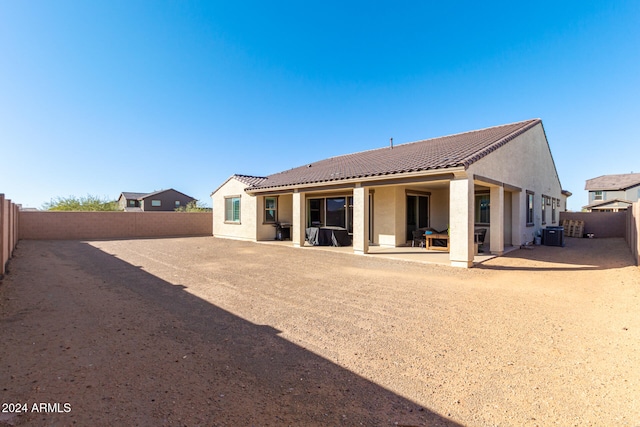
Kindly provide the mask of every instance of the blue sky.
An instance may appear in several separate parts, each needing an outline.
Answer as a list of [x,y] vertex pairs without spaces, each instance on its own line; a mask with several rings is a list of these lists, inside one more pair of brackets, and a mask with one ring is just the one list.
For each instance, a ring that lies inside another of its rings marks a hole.
[[538,117],[542,119],[563,187],[573,193],[568,208],[575,210],[588,203],[584,180],[604,174],[640,172],[639,102],[640,98],[640,1],[410,2],[116,1],[29,1],[0,1],[0,191],[17,203],[36,208],[56,197],[95,195],[115,199],[123,191],[149,192],[171,187],[211,204],[209,194],[233,173],[265,175],[331,156],[386,146],[391,136],[397,144]]

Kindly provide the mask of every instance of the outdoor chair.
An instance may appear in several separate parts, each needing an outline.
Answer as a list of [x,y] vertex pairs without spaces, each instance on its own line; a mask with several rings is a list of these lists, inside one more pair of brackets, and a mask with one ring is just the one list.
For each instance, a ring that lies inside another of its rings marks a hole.
[[478,251],[479,253],[483,253],[483,245],[485,238],[487,230],[486,228],[482,228],[475,231],[475,243],[478,244]]
[[415,230],[411,233],[413,234],[412,247],[416,247],[416,243],[421,249],[425,246],[426,240],[424,233],[426,232],[423,230]]

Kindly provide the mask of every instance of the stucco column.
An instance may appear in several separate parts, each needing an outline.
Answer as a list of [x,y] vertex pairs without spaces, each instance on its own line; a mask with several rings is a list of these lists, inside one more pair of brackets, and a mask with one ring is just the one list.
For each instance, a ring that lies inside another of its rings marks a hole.
[[512,193],[512,234],[511,232],[512,240],[511,245],[518,247],[524,243],[523,238],[523,231],[525,227],[525,220],[523,209],[527,199],[524,199],[523,192],[521,191]]
[[504,188],[500,186],[501,187],[490,187],[490,250],[491,254],[500,255],[504,254]]
[[292,230],[291,238],[294,246],[296,247],[300,247],[304,246],[305,242],[306,214],[306,202],[305,193],[301,193],[296,189],[293,194],[292,209],[293,207]]
[[468,178],[458,178],[450,181],[450,208],[449,227],[450,233],[449,237],[450,241],[450,261],[452,266],[469,268],[473,265],[474,253],[474,186],[473,181]]
[[368,253],[369,245],[369,191],[368,187],[363,187],[357,186],[353,191],[353,249],[355,254],[364,254]]

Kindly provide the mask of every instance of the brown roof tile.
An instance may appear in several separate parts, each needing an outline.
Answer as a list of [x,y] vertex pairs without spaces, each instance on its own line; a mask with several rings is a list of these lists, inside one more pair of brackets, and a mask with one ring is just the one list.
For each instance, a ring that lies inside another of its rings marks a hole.
[[261,189],[336,181],[355,178],[361,178],[463,166],[467,167],[514,138],[540,123],[540,118],[431,139],[397,145],[392,148],[387,147],[329,158],[258,179],[251,183],[247,182],[251,189]]
[[256,186],[263,182],[263,181],[267,179],[265,177],[261,177],[246,175],[245,175],[236,174],[231,177],[241,182],[250,186]]

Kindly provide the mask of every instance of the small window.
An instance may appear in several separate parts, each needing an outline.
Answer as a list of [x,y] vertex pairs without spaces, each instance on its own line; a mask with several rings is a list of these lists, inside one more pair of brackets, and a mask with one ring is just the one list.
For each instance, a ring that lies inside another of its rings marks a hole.
[[240,198],[238,195],[233,197],[229,197],[225,198],[225,222],[240,223]]
[[160,207],[161,205],[161,200],[152,200],[151,202],[151,206],[154,207]]
[[129,206],[131,207],[135,207],[136,201],[134,200],[129,200]]
[[264,222],[267,223],[275,223],[277,220],[277,197],[265,197],[264,201],[265,205],[265,209]]
[[479,194],[475,196],[475,224],[490,224],[490,194]]
[[527,226],[533,226],[534,224],[534,193],[532,192],[527,191],[527,201],[526,220]]
[[603,191],[595,191],[594,196],[594,200],[603,200]]
[[556,210],[559,200],[555,199],[552,199],[552,223],[556,223]]
[[181,202],[177,200],[175,202],[175,207],[179,207],[181,206]]
[[543,225],[546,224],[546,204],[547,198],[546,196],[542,196],[541,203],[541,220]]

